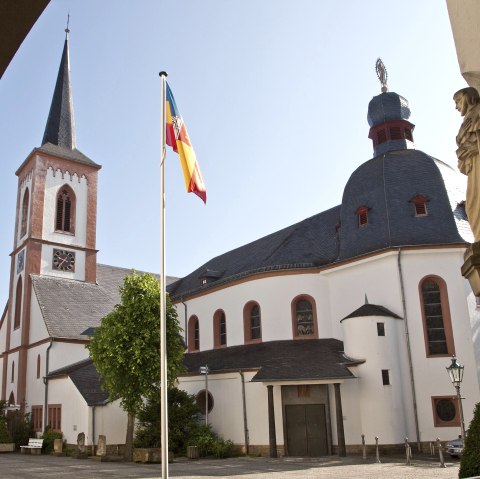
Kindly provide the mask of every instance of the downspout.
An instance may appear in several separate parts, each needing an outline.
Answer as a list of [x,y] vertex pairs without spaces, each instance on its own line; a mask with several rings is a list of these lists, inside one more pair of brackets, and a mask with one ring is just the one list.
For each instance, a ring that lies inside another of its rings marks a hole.
[[44,413],[43,430],[45,430],[47,425],[48,415],[48,378],[47,378],[49,370],[49,358],[50,350],[53,344],[54,338],[50,338],[50,343],[46,350],[45,369],[45,375],[43,379],[44,385],[45,385],[44,408]]
[[401,291],[405,335],[409,367],[411,388],[413,405],[415,426],[417,447],[419,452],[421,452],[421,446],[419,425],[415,383],[410,341],[406,305],[403,277],[401,263],[401,249],[399,247],[397,259]]
[[246,398],[245,389],[245,382],[244,375],[242,370],[238,370],[241,378],[242,388],[242,394],[243,414],[244,430],[245,450],[245,454],[249,456],[249,434],[247,418]]
[[95,456],[95,406],[92,406],[92,456]]

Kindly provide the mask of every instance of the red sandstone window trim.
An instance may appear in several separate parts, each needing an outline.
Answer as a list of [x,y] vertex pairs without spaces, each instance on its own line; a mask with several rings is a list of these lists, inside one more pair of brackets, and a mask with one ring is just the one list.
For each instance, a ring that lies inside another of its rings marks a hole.
[[43,406],[41,405],[35,405],[31,407],[31,413],[32,417],[33,429],[36,432],[42,432],[43,430]]
[[56,197],[56,208],[55,223],[54,227],[56,232],[66,233],[74,235],[75,233],[75,223],[76,201],[76,197],[74,192],[71,187],[67,185],[63,185],[59,190]]
[[[292,334],[294,339],[318,339],[317,313],[315,299],[309,295],[303,294],[297,296],[292,300],[291,305]],[[303,307],[305,302],[310,303],[311,325],[310,329],[308,314],[310,312]],[[303,334],[301,333],[301,329],[303,329]]]
[[[447,287],[445,282],[441,277],[434,275],[428,275],[419,282],[419,294],[423,326],[425,347],[426,351],[426,357],[450,357],[455,355],[455,349],[449,304]],[[429,326],[432,329],[432,325],[427,324],[427,316],[429,312],[425,308],[430,306],[424,302],[424,286],[427,281],[431,281],[438,286],[440,297],[441,316],[443,321],[443,329],[445,337],[446,348],[446,352],[438,353],[432,353],[431,350],[433,347],[433,339],[429,339]]]
[[21,221],[20,238],[24,237],[26,235],[27,231],[28,217],[29,195],[29,189],[27,188],[26,187],[23,197],[21,212]]
[[213,317],[213,329],[214,347],[215,349],[222,348],[227,346],[227,333],[226,316],[224,310],[219,309],[215,313]]
[[61,432],[61,416],[62,404],[48,404],[48,425],[52,430],[57,432]]
[[[431,396],[432,403],[432,407],[434,426],[437,427],[460,427],[460,415],[458,405],[458,399],[454,396]],[[443,420],[439,417],[438,413],[437,406],[440,401],[449,401],[453,406],[455,411],[455,415],[452,420],[448,421]]]
[[15,301],[14,324],[14,330],[20,328],[21,321],[22,303],[22,299],[23,285],[22,276],[19,276],[18,278],[16,290]]
[[[250,301],[245,304],[243,311],[244,335],[244,343],[247,344],[258,343],[262,342],[262,330],[261,309],[259,304],[255,301]],[[258,315],[256,314],[258,309]]]
[[197,316],[194,315],[189,318],[188,325],[188,336],[187,338],[188,352],[200,351],[200,338],[199,321]]

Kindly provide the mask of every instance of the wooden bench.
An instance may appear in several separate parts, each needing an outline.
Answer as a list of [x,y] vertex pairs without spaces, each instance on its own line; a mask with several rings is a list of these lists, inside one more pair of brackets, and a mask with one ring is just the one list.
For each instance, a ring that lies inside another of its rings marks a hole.
[[35,455],[40,455],[42,450],[43,443],[43,439],[30,438],[27,446],[20,446],[21,448],[21,454],[25,454],[29,453]]

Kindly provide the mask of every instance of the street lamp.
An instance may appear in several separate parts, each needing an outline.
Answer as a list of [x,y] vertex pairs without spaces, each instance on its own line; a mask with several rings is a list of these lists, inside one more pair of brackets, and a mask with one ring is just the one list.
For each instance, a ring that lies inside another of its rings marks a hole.
[[205,376],[205,424],[208,425],[208,400],[209,396],[208,389],[208,376],[209,370],[208,365],[204,365],[206,366],[201,366],[199,370],[200,374],[204,374]]
[[458,407],[459,407],[460,417],[461,433],[463,441],[465,441],[465,431],[463,411],[462,403],[462,399],[460,391],[460,387],[463,379],[464,367],[458,363],[457,358],[453,356],[449,367],[445,367],[448,373],[451,381],[455,388],[457,393]]

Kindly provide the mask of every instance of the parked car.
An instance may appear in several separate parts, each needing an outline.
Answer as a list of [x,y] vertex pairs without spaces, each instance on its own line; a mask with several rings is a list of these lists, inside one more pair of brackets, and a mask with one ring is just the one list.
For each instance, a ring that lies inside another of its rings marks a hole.
[[446,452],[452,457],[459,457],[462,455],[463,451],[463,440],[460,436],[459,438],[447,442],[446,447]]

